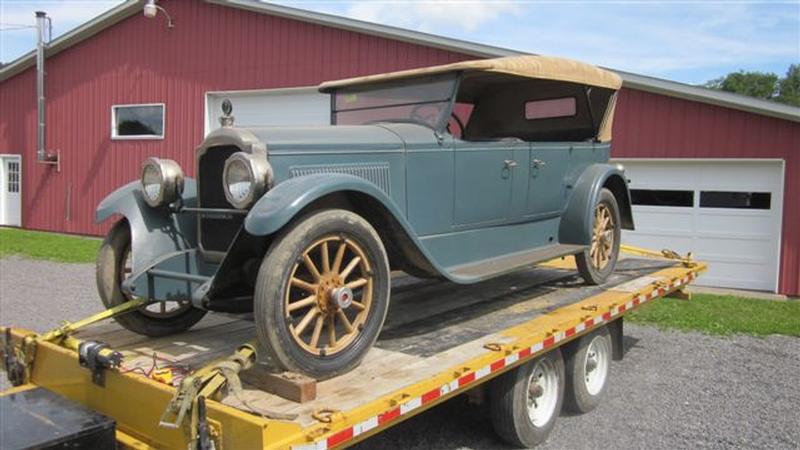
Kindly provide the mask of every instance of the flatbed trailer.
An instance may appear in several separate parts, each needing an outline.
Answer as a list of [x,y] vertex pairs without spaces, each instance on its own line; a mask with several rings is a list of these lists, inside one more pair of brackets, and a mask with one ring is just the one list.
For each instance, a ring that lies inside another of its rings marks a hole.
[[[615,360],[622,357],[622,317],[629,311],[655,299],[679,292],[707,268],[703,263],[671,260],[623,258],[605,286],[586,286],[576,274],[571,258],[556,260],[476,285],[460,286],[435,280],[422,280],[404,276],[393,278],[392,301],[384,328],[376,344],[356,371],[316,383],[316,397],[301,404],[244,384],[243,389],[231,389],[226,396],[193,403],[194,420],[184,420],[179,428],[159,426],[160,419],[175,396],[178,379],[157,381],[151,376],[155,368],[170,365],[169,375],[189,376],[180,369],[195,371],[234,353],[255,334],[251,317],[212,314],[187,333],[160,338],[147,338],[126,331],[114,324],[96,325],[79,330],[70,337],[82,342],[101,342],[124,355],[121,367],[104,370],[100,379],[80,364],[75,345],[65,345],[65,341],[36,343],[27,383],[0,394],[4,397],[43,388],[116,420],[116,441],[122,448],[183,448],[252,449],[324,449],[345,447],[365,439],[457,395],[487,386],[493,379],[560,348],[568,359],[571,342],[606,328],[610,332]],[[12,328],[7,335],[6,353],[32,333]]]

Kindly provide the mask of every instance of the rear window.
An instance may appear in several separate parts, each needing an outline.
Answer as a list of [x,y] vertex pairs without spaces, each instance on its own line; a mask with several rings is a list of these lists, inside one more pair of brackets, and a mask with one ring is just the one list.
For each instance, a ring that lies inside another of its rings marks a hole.
[[561,98],[543,100],[529,101],[525,103],[525,118],[530,120],[565,117],[571,117],[576,115],[576,101],[575,97],[565,97]]

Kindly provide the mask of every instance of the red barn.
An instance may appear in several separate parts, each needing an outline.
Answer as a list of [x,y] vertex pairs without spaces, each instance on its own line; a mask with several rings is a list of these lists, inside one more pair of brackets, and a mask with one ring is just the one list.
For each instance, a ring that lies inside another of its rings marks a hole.
[[[37,162],[37,109],[35,53],[26,55],[0,69],[0,224],[71,233],[98,235],[106,230],[92,222],[95,205],[111,190],[137,177],[142,160],[150,154],[175,159],[192,175],[194,149],[216,124],[221,98],[232,98],[238,125],[328,123],[328,99],[313,88],[324,80],[518,53],[509,50],[250,0],[163,0],[159,2],[175,22],[170,28],[163,13],[152,19],[142,15],[143,1],[131,0],[50,43],[46,50],[46,143],[48,152],[58,153],[59,165]],[[712,264],[704,283],[800,295],[800,109],[769,102],[623,72],[624,86],[618,102],[613,154],[627,166],[634,195],[637,230],[624,237],[629,243],[689,251]],[[122,118],[145,114],[155,125],[143,132],[116,127]]]

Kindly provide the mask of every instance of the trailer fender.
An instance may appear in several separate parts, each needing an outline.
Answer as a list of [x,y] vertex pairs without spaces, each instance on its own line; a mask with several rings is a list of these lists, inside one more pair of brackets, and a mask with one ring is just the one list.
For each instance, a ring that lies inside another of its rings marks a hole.
[[[135,273],[148,267],[161,256],[174,252],[187,250],[196,247],[196,229],[195,216],[190,214],[172,214],[165,209],[150,207],[144,200],[139,181],[134,181],[121,187],[104,198],[97,207],[95,215],[95,223],[101,223],[116,215],[121,215],[126,219],[130,227],[133,272]],[[182,196],[183,204],[190,207],[196,206],[196,185],[194,179],[186,177]]]
[[603,164],[593,164],[585,169],[573,187],[573,191],[566,208],[562,216],[559,228],[559,242],[567,244],[584,245],[589,245],[591,240],[594,212],[594,207],[602,189],[607,188],[613,192],[619,206],[623,229],[633,229],[633,223],[630,198],[623,167],[617,165]]

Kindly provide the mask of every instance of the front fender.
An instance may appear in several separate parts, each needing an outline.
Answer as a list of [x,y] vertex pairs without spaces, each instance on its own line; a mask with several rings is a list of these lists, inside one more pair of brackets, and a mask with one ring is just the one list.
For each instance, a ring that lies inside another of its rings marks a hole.
[[329,173],[325,174],[315,174],[292,178],[279,184],[265,194],[252,208],[245,220],[244,227],[248,233],[257,236],[264,236],[277,232],[283,227],[304,208],[313,202],[330,194],[337,193],[357,193],[366,195],[378,202],[386,209],[386,214],[390,214],[399,228],[397,232],[402,232],[408,239],[408,245],[413,246],[419,257],[430,265],[433,271],[452,281],[465,281],[461,278],[452,274],[439,264],[419,239],[400,208],[382,189],[365,179],[348,174]]
[[[607,164],[593,164],[585,169],[575,184],[567,206],[561,219],[559,230],[559,242],[564,244],[589,245],[591,241],[594,212],[594,206],[603,187],[609,185],[618,200],[623,228],[630,229],[633,225],[630,209],[630,199],[625,180],[624,171],[618,166]],[[625,192],[618,192],[621,188]]]
[[368,195],[377,200],[406,228],[406,232],[411,232],[410,226],[406,222],[400,208],[376,185],[362,178],[353,175],[333,173],[307,175],[293,178],[280,183],[261,197],[248,214],[244,223],[245,228],[251,235],[262,236],[271,234],[281,229],[285,225],[301,210],[312,202],[329,194],[340,192],[358,192]]
[[[173,214],[165,209],[152,208],[144,200],[139,181],[134,181],[116,190],[101,201],[96,210],[95,223],[102,223],[114,215],[123,215],[130,226],[132,243],[131,249],[133,272],[138,272],[148,267],[160,257],[169,253],[196,248],[196,225],[195,216],[191,214]],[[186,177],[182,197],[184,206],[196,207],[196,185],[194,179]]]

